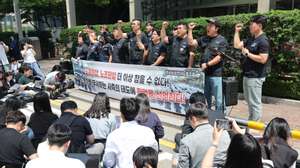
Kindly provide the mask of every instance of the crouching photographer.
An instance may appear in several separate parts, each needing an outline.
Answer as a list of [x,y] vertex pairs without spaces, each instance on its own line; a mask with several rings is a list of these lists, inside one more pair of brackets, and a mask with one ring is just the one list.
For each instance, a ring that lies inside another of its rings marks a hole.
[[69,95],[66,92],[67,89],[74,88],[74,82],[71,80],[66,80],[66,76],[64,72],[58,71],[52,71],[54,72],[50,72],[46,77],[44,84],[45,89],[50,92],[50,98],[52,99],[56,99],[60,97],[63,98]]

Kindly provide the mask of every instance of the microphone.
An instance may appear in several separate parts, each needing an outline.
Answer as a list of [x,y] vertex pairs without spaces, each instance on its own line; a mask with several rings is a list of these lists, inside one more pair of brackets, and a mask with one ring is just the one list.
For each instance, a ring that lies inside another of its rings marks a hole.
[[230,60],[231,61],[239,63],[239,61],[226,54],[226,53],[221,51],[216,47],[208,47],[208,49],[215,53],[216,53],[221,56],[223,56]]

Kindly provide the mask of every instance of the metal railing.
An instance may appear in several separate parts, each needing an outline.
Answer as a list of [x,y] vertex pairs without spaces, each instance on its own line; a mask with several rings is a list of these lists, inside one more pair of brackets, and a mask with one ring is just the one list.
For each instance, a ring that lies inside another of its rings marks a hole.
[[[243,126],[244,126],[251,129],[263,131],[265,129],[266,125],[265,123],[254,121],[250,121],[242,119],[234,118],[238,125]],[[300,140],[300,130],[292,130],[291,132],[292,138],[299,140]]]

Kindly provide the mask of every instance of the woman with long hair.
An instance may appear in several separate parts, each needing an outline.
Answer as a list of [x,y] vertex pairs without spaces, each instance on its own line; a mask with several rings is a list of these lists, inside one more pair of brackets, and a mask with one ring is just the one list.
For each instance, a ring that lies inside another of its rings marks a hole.
[[274,167],[277,168],[295,168],[295,164],[297,160],[298,156],[298,154],[296,150],[295,150],[290,146],[291,138],[290,128],[288,123],[285,119],[276,117],[270,121],[265,129],[263,136],[263,138],[262,153],[264,158],[272,160],[274,163]]
[[95,143],[91,147],[87,149],[87,153],[92,154],[101,154],[103,153],[106,140],[107,136],[114,130],[117,128],[117,121],[116,116],[114,116],[111,112],[109,98],[106,94],[107,93],[99,92],[95,97],[91,106],[84,115],[89,122],[91,126],[93,133],[95,137]]
[[52,113],[52,111],[49,97],[47,93],[45,92],[40,92],[35,95],[34,94],[33,101],[34,112],[30,117],[30,119],[28,125],[33,131],[34,133],[34,137],[32,140],[33,145],[37,148],[38,144],[42,141],[46,134],[48,129],[58,118],[58,116]]
[[159,139],[163,137],[164,135],[164,129],[162,125],[161,121],[156,113],[151,112],[151,109],[149,99],[147,95],[143,93],[140,93],[135,97],[140,108],[139,107],[139,112],[136,118],[136,121],[141,125],[148,127],[152,129],[155,135],[157,142],[159,142]]
[[[225,163],[224,168],[273,168],[273,162],[269,160],[265,160],[262,158],[261,149],[259,142],[251,135],[241,130],[235,121],[231,119],[233,131],[235,133],[232,138],[229,146],[227,152],[227,158]],[[201,168],[213,168],[213,158],[219,144],[221,135],[222,135],[223,129],[217,128],[216,122],[214,126],[213,136],[213,140],[212,145],[208,150],[203,160]]]

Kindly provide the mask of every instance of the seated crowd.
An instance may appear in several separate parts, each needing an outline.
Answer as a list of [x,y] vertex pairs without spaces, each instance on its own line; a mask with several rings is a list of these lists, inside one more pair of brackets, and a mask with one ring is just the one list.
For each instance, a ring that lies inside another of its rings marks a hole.
[[[24,167],[28,168],[47,167],[73,167],[84,168],[90,157],[97,158],[99,167],[124,168],[158,168],[159,141],[164,135],[164,129],[158,116],[152,111],[148,97],[144,94],[140,94],[133,98],[122,98],[120,102],[120,115],[115,115],[111,113],[109,98],[105,93],[97,93],[90,108],[85,112],[79,112],[76,102],[68,100],[61,103],[61,113],[59,117],[52,112],[49,97],[46,92],[39,92],[34,97],[33,103],[34,111],[26,122],[26,116],[20,111],[21,105],[18,99],[14,97],[8,98],[0,108],[1,117],[0,142],[0,167],[13,168]],[[281,118],[275,118],[269,122],[262,137],[254,137],[238,126],[234,119],[228,119],[232,124],[232,128],[225,130],[214,122],[210,122],[213,111],[208,111],[203,94],[197,92],[192,94],[189,108],[186,113],[185,128],[190,127],[188,132],[184,132],[179,139],[178,152],[175,156],[173,166],[180,168],[218,167],[233,168],[295,168],[295,164],[299,154],[291,146],[291,131],[285,119]]]

